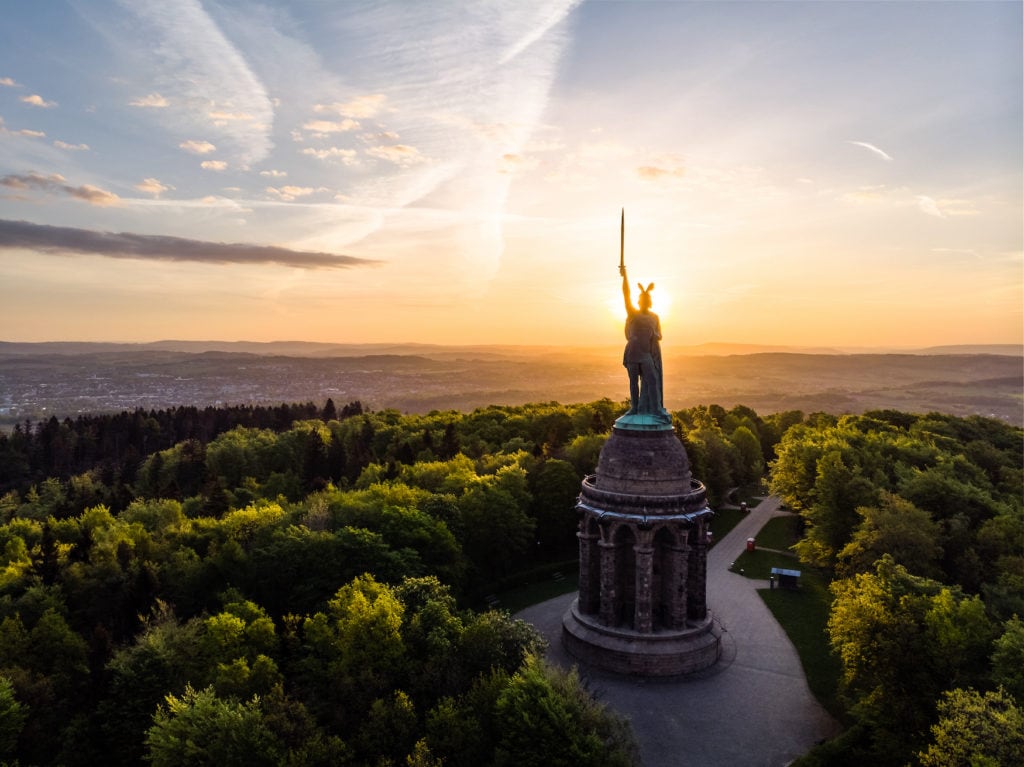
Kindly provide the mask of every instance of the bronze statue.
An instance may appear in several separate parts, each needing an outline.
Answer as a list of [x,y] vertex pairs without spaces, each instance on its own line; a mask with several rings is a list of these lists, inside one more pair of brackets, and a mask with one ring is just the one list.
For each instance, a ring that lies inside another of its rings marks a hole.
[[622,288],[626,313],[625,334],[627,341],[622,361],[629,375],[630,408],[626,415],[649,415],[671,424],[671,416],[663,407],[663,378],[660,342],[662,335],[659,316],[650,310],[652,303],[650,293],[654,288],[654,283],[649,283],[646,289],[639,283],[638,307],[633,306],[626,268],[624,262],[624,213],[623,209],[620,232],[620,257],[619,272],[623,279]]
[[619,268],[623,279],[622,288],[626,312],[625,335],[627,340],[622,361],[629,375],[630,397],[630,409],[628,414],[649,414],[659,416],[663,415],[662,370],[660,343],[662,336],[659,316],[651,310],[651,291],[655,286],[651,282],[646,289],[639,282],[638,308],[633,305],[626,269],[624,265]]

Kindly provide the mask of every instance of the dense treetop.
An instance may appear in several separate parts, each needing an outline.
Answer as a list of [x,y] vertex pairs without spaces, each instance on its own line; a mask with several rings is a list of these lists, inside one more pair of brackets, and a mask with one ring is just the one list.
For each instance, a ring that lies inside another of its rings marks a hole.
[[[577,678],[544,666],[537,632],[499,612],[479,611],[485,596],[543,567],[573,568],[576,495],[624,404],[602,400],[577,406],[551,403],[410,415],[391,410],[368,412],[359,403],[144,411],[24,424],[0,440],[0,758],[30,764],[239,763],[257,754],[269,764],[416,765],[631,764],[636,756],[627,727],[588,697]],[[758,482],[770,471],[772,490],[805,520],[799,556],[835,580],[830,640],[842,660],[851,727],[844,737],[848,752],[884,764],[931,758],[960,721],[1012,717],[1024,688],[1024,541],[1021,430],[988,419],[881,412],[841,418],[795,411],[761,417],[749,408],[710,405],[674,412],[674,425],[715,505],[735,486]]]
[[[804,764],[853,765],[857,764],[902,765],[916,759],[926,765],[1017,764],[1024,755],[1024,725],[1020,706],[1024,698],[1024,634],[1019,617],[1024,615],[1024,460],[1021,430],[993,420],[880,411],[858,416],[811,418],[785,432],[771,466],[771,489],[804,520],[804,535],[795,548],[806,565],[822,568],[831,578],[834,597],[828,631],[832,647],[843,663],[842,689],[851,726],[840,739],[811,753]],[[998,721],[1006,725],[998,737],[978,737],[978,731],[992,732]],[[961,747],[949,749],[949,742],[960,737]]]

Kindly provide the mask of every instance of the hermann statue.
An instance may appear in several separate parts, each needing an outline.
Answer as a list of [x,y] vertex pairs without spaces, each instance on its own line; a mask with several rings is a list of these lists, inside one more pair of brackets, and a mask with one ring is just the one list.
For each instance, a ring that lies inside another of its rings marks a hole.
[[638,282],[639,294],[637,300],[638,307],[633,305],[627,272],[624,262],[624,215],[623,211],[622,235],[619,271],[622,278],[622,289],[626,314],[625,330],[626,344],[623,356],[623,364],[629,374],[630,408],[625,416],[652,416],[654,420],[670,424],[672,416],[664,409],[663,392],[663,372],[660,345],[662,335],[659,316],[651,311],[653,282],[645,288]]
[[646,289],[639,283],[638,308],[633,305],[625,266],[621,266],[620,271],[623,278],[622,289],[627,316],[625,324],[626,344],[622,361],[629,375],[630,398],[630,409],[627,414],[649,414],[660,415],[663,408],[662,381],[662,367],[660,345],[662,335],[659,316],[650,310],[652,304],[650,293],[655,286],[651,282]]

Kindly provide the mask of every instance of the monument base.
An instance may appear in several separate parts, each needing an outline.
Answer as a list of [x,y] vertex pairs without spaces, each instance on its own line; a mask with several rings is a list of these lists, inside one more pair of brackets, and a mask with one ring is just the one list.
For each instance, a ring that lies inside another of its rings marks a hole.
[[562,641],[565,648],[574,658],[590,666],[615,673],[653,677],[685,676],[711,667],[718,661],[720,654],[720,639],[712,630],[712,617],[710,611],[703,620],[682,630],[658,630],[652,633],[640,633],[627,628],[606,626],[598,622],[595,616],[582,615],[578,609],[578,599],[574,601],[563,617]]

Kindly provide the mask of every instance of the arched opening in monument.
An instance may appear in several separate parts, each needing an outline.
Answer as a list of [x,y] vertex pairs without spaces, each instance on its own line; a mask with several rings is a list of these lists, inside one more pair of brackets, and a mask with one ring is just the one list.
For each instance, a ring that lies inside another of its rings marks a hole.
[[636,537],[630,525],[622,525],[616,530],[614,541],[616,548],[615,565],[613,574],[616,586],[615,590],[620,596],[617,602],[616,618],[618,624],[634,628],[636,604],[636,583],[635,579],[636,563]]

